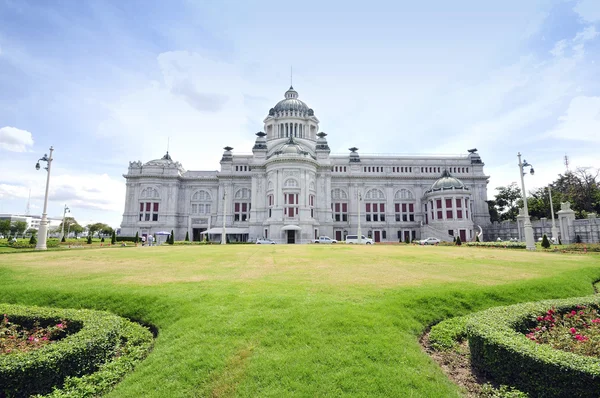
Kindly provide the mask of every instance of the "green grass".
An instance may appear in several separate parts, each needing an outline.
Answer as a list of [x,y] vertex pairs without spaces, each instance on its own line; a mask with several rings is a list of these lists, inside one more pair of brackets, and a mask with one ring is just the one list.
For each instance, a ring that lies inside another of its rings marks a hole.
[[460,397],[460,390],[446,378],[440,369],[421,349],[417,339],[428,326],[440,320],[499,305],[519,302],[593,294],[592,283],[600,279],[600,255],[564,254],[459,247],[307,245],[214,245],[206,246],[174,246],[35,252],[0,255],[0,301],[60,307],[101,309],[157,326],[159,334],[152,354],[111,393],[111,397],[211,397],[353,396]]

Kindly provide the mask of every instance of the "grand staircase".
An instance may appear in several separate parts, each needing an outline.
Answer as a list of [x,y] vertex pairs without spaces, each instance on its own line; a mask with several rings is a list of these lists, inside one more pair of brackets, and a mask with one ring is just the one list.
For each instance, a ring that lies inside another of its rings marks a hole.
[[421,225],[421,239],[426,239],[424,238],[432,237],[440,239],[441,241],[452,242],[454,237],[448,234],[447,231],[435,228],[427,224]]

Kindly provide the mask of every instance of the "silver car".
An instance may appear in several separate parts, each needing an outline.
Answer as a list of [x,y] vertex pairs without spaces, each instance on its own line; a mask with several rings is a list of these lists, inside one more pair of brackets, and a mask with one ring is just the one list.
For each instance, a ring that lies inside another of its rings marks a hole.
[[425,239],[419,241],[420,245],[435,245],[440,243],[441,241],[440,239],[432,237],[429,237]]
[[256,240],[256,244],[276,244],[276,242],[270,239],[264,238],[260,238]]

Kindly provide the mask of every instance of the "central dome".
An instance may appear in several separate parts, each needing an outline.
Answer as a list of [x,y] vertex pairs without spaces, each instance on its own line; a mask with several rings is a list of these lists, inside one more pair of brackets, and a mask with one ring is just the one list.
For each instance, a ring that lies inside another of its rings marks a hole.
[[291,85],[290,88],[285,94],[285,99],[278,102],[272,110],[272,112],[292,111],[296,111],[304,113],[312,113],[312,109],[311,109],[302,101],[298,99],[298,94]]
[[453,189],[467,189],[462,182],[458,179],[454,177],[445,169],[441,176],[431,187],[431,188],[426,191],[427,193],[435,191]]

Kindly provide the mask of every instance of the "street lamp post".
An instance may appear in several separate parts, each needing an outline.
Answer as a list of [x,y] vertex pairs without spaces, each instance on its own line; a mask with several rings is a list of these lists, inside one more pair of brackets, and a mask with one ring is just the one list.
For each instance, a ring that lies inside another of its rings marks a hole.
[[64,227],[65,219],[66,212],[70,212],[70,210],[65,203],[63,214],[62,223],[61,234],[62,238],[60,239],[65,239],[64,231]]
[[224,191],[223,196],[223,224],[222,231],[221,244],[226,244],[226,195],[226,188],[227,187],[223,186]]
[[47,162],[47,167],[44,168],[47,170],[47,178],[45,192],[43,211],[39,229],[38,234],[38,240],[36,246],[36,250],[47,250],[47,232],[48,228],[47,211],[47,204],[48,198],[51,167],[53,149],[52,145],[49,149],[49,156],[45,155],[41,158],[40,158],[36,164],[36,170],[40,170],[40,161],[44,161]]
[[527,250],[536,250],[536,248],[533,233],[533,228],[529,217],[527,200],[524,182],[524,175],[527,174],[523,171],[525,167],[530,167],[530,174],[534,175],[534,170],[531,164],[530,164],[525,160],[521,161],[521,155],[519,151],[518,155],[520,176],[521,180],[523,201],[524,207],[524,232]]
[[553,208],[552,196],[551,192],[551,188],[552,187],[548,186],[549,197],[550,201],[551,215],[552,223],[551,232],[553,243],[557,243],[558,241],[558,232],[559,234],[558,228],[555,224],[555,220]]
[[362,197],[360,191],[358,194],[358,223],[357,232],[358,244],[361,244],[362,242],[361,223],[361,216],[360,212],[361,208],[361,203]]

